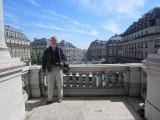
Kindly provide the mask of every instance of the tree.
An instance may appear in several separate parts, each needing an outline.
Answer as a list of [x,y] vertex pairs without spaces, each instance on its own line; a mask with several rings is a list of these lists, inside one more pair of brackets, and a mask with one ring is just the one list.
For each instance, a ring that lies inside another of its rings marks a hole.
[[41,52],[37,52],[36,54],[37,58],[37,64],[41,64],[42,62],[42,53]]
[[36,64],[38,60],[37,57],[37,55],[35,51],[32,51],[31,54],[31,62],[34,64]]

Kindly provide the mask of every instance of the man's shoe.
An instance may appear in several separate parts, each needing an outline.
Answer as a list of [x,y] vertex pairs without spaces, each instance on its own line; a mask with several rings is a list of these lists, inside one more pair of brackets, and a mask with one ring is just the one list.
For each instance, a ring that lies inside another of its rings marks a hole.
[[48,101],[47,100],[46,105],[53,103],[53,101]]
[[58,103],[60,103],[64,100],[60,99],[59,98]]

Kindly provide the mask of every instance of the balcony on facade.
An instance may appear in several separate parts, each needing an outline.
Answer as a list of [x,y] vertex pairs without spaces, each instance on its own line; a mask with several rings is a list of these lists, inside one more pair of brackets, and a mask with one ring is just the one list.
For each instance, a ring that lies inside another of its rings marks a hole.
[[[71,68],[70,73],[67,75],[63,75],[63,79],[64,83],[63,85],[64,91],[64,98],[68,99],[68,96],[74,101],[75,98],[80,97],[91,97],[91,100],[94,95],[94,100],[97,101],[102,98],[103,100],[104,96],[109,96],[112,100],[112,96],[117,96],[120,103],[121,100],[119,98],[127,97],[126,99],[130,98],[128,99],[136,98],[141,99],[142,104],[143,103],[146,97],[146,86],[147,76],[145,71],[145,67],[141,64],[105,64],[101,65],[85,64],[83,65],[72,65]],[[27,97],[32,100],[34,98],[43,98],[47,96],[47,83],[45,80],[46,76],[44,76],[40,66],[31,66],[24,69],[23,70],[22,80],[23,82],[23,92],[25,96],[24,98],[27,99]],[[139,107],[138,109],[134,109],[136,114],[139,116],[137,112],[140,108],[140,106],[136,105]],[[28,117],[32,120],[32,119],[33,118],[29,116],[34,112],[30,111]],[[56,97],[56,92],[55,95]],[[65,99],[64,102],[65,104]],[[28,108],[29,104],[27,107]],[[65,105],[64,108],[65,110]]]

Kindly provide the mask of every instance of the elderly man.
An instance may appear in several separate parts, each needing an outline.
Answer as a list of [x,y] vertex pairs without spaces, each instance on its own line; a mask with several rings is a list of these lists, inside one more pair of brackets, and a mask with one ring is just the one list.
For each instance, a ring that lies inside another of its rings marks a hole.
[[66,59],[66,58],[61,49],[57,45],[58,40],[57,40],[56,36],[52,36],[50,40],[50,46],[44,51],[42,59],[42,67],[43,71],[47,74],[48,90],[48,99],[47,104],[49,104],[53,102],[54,85],[56,81],[58,88],[58,101],[59,103],[62,102],[63,98],[63,85],[62,72],[61,68]]

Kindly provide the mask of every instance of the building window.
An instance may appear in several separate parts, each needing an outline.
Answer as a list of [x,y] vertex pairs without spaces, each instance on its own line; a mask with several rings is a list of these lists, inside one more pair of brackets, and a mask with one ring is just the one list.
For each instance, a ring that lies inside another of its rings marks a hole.
[[160,19],[156,19],[156,25],[159,26],[160,26]]
[[160,47],[160,39],[156,39],[158,40],[155,40],[154,48],[155,46],[155,48]]

